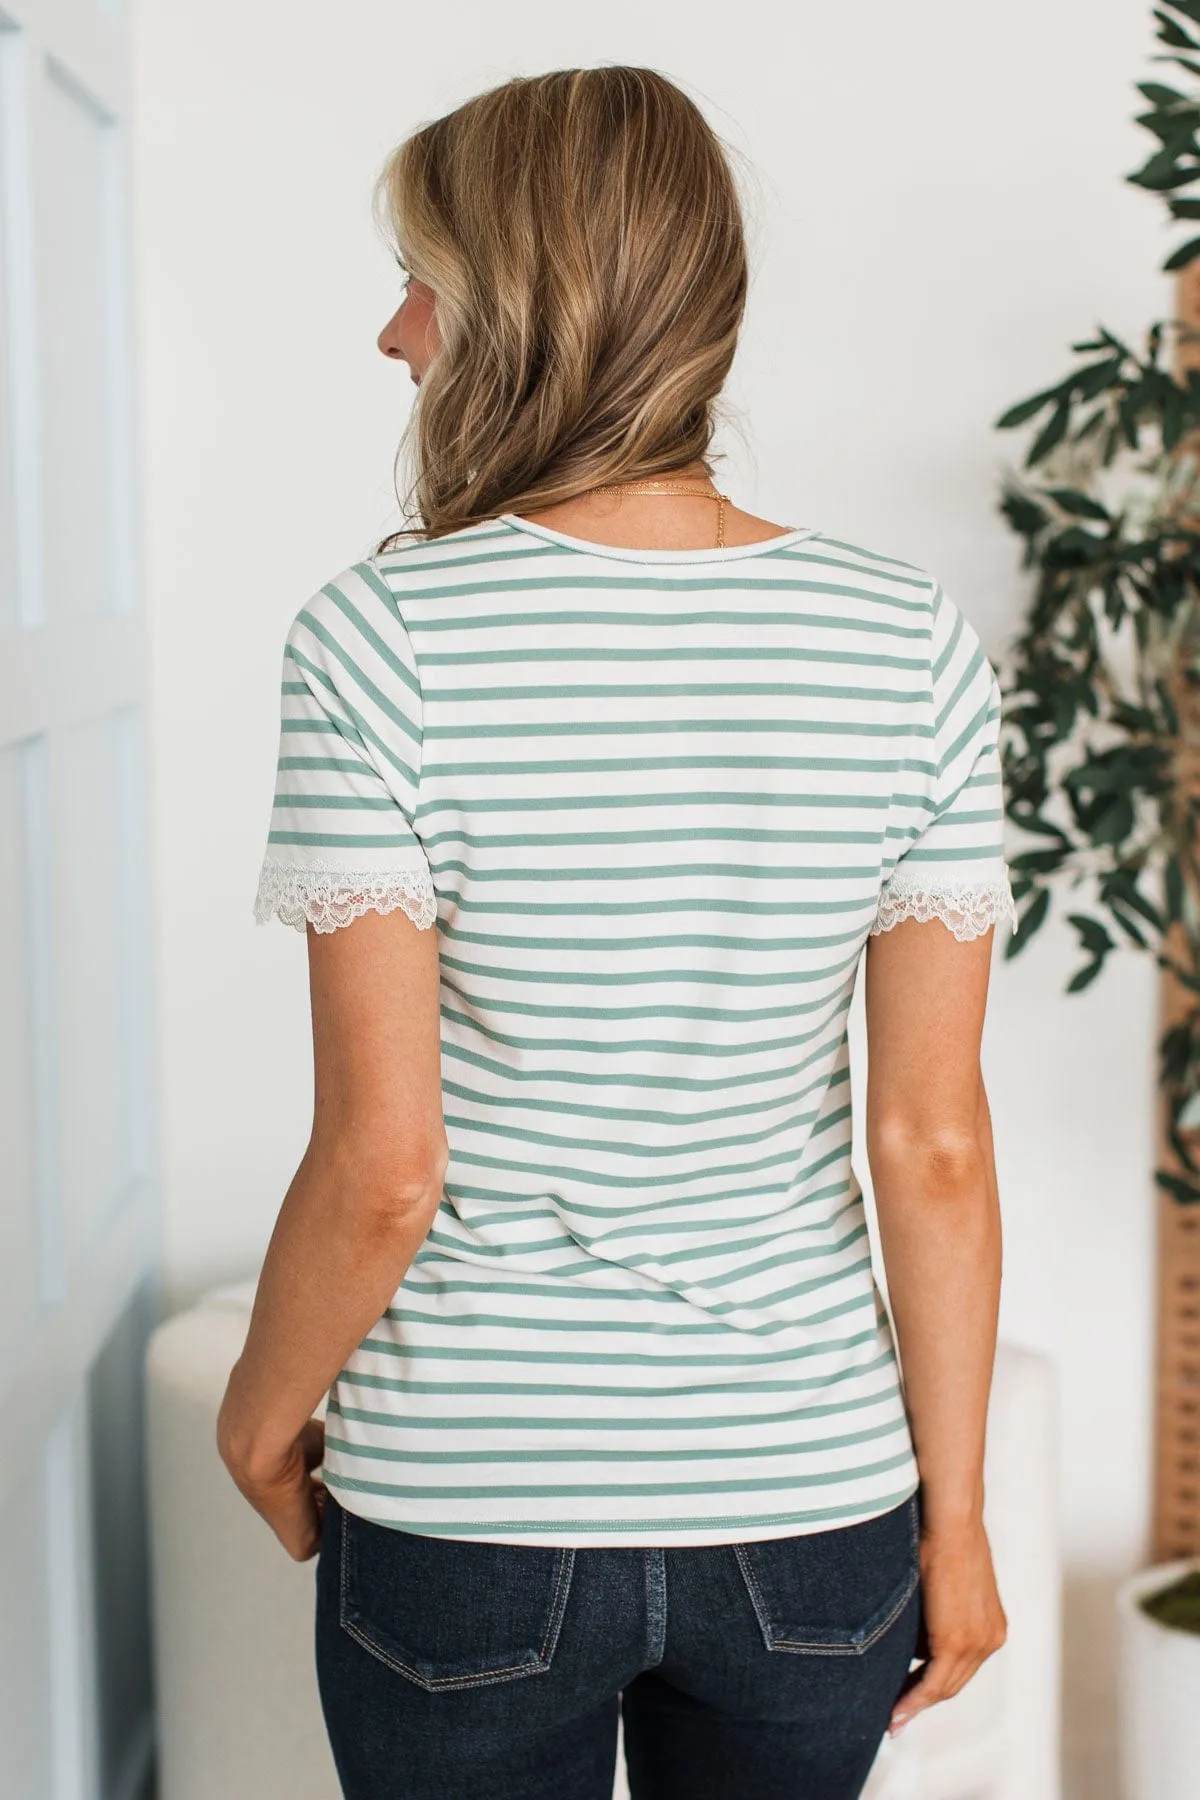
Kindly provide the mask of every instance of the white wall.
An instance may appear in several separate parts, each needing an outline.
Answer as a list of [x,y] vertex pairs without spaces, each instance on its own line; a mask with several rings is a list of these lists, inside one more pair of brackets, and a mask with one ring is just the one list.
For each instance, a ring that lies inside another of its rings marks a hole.
[[[300,935],[254,927],[249,911],[270,808],[281,634],[311,590],[365,550],[390,522],[391,456],[413,389],[378,356],[373,338],[394,302],[393,268],[369,222],[369,185],[386,150],[416,124],[511,74],[603,60],[648,63],[682,81],[759,169],[758,269],[734,386],[754,453],[735,452],[724,479],[739,503],[783,523],[812,524],[932,568],[1001,656],[1022,602],[1015,542],[995,513],[996,473],[1021,447],[989,424],[1008,404],[1057,378],[1097,320],[1130,334],[1171,307],[1159,205],[1121,180],[1145,155],[1132,83],[1152,77],[1148,8],[1123,0],[1010,0],[1002,13],[953,0],[730,8],[715,0],[616,0],[588,12],[532,0],[419,9],[371,0],[340,8],[263,0],[153,0],[136,14],[137,162],[147,581],[154,636],[161,1046],[169,1279],[175,1299],[256,1267],[307,1133],[310,1069],[304,951]],[[1146,1553],[1152,1280],[1152,970],[1130,956],[1083,997],[1061,996],[1074,960],[1070,932],[1050,932],[1014,964],[997,957],[986,1046],[1006,1227],[1003,1331],[1054,1356],[1062,1379],[1064,1544],[1070,1564],[1067,1720],[1075,1800],[1109,1800],[1112,1791],[1110,1586]]]

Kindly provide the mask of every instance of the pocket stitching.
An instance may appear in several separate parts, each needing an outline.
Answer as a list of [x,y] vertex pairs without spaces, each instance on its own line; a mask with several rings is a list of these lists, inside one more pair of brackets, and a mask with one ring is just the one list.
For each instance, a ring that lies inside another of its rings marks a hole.
[[910,1546],[914,1554],[914,1568],[897,1600],[887,1615],[867,1637],[857,1641],[834,1643],[811,1640],[786,1639],[773,1636],[765,1600],[743,1544],[734,1544],[733,1549],[750,1595],[767,1650],[800,1654],[845,1655],[861,1655],[893,1623],[910,1598],[920,1579],[918,1519],[915,1490],[906,1503],[909,1525]]
[[477,1687],[547,1672],[561,1628],[574,1560],[574,1546],[562,1546],[560,1550],[553,1597],[537,1662],[512,1665],[507,1668],[460,1675],[425,1677],[413,1667],[396,1658],[349,1616],[354,1607],[349,1595],[349,1567],[352,1556],[349,1531],[343,1518],[341,1532],[339,1598],[339,1624],[360,1646],[390,1668],[426,1691]]

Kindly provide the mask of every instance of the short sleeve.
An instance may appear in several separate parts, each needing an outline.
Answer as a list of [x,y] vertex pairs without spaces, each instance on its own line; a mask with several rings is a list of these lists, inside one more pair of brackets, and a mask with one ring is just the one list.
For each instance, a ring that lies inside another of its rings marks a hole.
[[254,910],[260,924],[275,917],[294,928],[330,932],[371,910],[384,913],[400,908],[422,930],[436,922],[436,898],[430,867],[415,827],[422,763],[423,701],[419,669],[395,598],[372,562],[355,564],[322,588],[295,617],[285,639],[281,685],[281,723],[275,792]]
[[932,596],[929,645],[931,711],[927,716],[923,790],[909,802],[900,831],[900,853],[883,881],[871,935],[886,931],[904,919],[939,920],[959,939],[974,938],[1005,919],[1015,927],[1016,912],[1004,847],[1004,803],[999,741],[1001,701],[998,679],[973,627],[936,582]]

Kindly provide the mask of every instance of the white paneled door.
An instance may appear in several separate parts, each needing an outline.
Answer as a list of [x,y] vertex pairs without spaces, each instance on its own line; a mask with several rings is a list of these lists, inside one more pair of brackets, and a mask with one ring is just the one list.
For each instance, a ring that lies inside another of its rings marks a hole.
[[148,1012],[149,890],[145,844],[144,630],[137,579],[126,151],[128,32],[122,0],[0,0],[0,1795],[10,1800],[141,1800],[149,1793],[152,1741],[141,1432],[141,1350],[158,1304]]

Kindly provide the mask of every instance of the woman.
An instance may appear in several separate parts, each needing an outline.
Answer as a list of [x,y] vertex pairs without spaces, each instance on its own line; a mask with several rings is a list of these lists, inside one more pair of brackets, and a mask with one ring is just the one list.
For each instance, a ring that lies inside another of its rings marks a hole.
[[[654,71],[608,66],[511,81],[417,132],[392,155],[380,186],[409,285],[378,343],[416,381],[414,526],[336,576],[295,616],[285,647],[279,780],[257,908],[307,931],[315,1057],[313,1133],[276,1225],[217,1434],[232,1477],[297,1560],[318,1552],[316,1650],[321,1699],[340,1778],[350,1800],[589,1800],[612,1793],[619,1707],[634,1797],[858,1796],[886,1729],[961,1688],[1006,1632],[982,1519],[984,1429],[995,1340],[1001,1237],[990,1125],[978,1058],[995,922],[1013,915],[1003,848],[996,678],[973,629],[930,574],[883,553],[753,516],[716,495],[709,455],[716,403],[735,349],[748,283],[742,220],[725,152],[689,99]],[[874,1279],[852,1146],[846,1016],[865,948],[870,1071],[866,1132],[897,1341]]]

